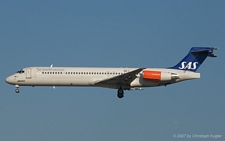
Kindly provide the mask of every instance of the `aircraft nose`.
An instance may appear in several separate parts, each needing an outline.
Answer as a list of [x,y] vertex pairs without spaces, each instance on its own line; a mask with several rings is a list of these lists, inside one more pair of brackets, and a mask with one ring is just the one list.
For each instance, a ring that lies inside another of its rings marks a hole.
[[10,77],[7,77],[5,81],[9,84],[13,84],[13,79],[14,81],[13,76],[8,76]]

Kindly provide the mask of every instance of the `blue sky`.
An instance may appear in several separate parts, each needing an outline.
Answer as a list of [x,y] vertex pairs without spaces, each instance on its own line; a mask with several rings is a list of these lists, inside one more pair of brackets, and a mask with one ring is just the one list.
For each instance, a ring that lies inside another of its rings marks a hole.
[[[1,48],[0,57],[2,71],[0,85],[1,85],[0,104],[0,140],[9,141],[21,140],[26,141],[58,141],[65,140],[69,141],[78,140],[106,140],[110,141],[151,140],[157,141],[166,140],[202,140],[201,138],[181,139],[174,138],[173,134],[206,135],[217,134],[222,136],[219,140],[224,140],[225,135],[224,84],[224,68],[225,20],[225,1],[210,1],[206,0],[192,1],[175,0],[171,1],[134,1],[130,0],[118,1],[105,1],[101,0],[95,1],[22,1],[2,1],[0,3],[0,44]],[[106,67],[167,67],[175,65],[184,57],[192,46],[211,46],[220,48],[216,53],[218,58],[208,58],[198,70],[201,74],[201,79],[183,82],[165,87],[146,88],[142,91],[125,91],[124,99],[117,99],[116,90],[101,88],[71,87],[34,87],[20,87],[20,94],[14,94],[15,87],[5,83],[5,78],[23,67],[36,66],[53,66]],[[211,137],[204,140],[213,140]]]

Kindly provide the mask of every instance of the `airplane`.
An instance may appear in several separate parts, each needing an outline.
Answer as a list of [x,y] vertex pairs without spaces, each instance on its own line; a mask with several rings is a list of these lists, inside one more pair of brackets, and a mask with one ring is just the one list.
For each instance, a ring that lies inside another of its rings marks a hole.
[[75,67],[53,67],[53,64],[49,67],[30,67],[24,68],[18,71],[14,74],[6,78],[5,80],[8,84],[15,85],[16,89],[15,92],[19,94],[19,86],[53,86],[54,89],[57,86],[86,86],[101,87],[108,88],[117,89],[117,94],[118,98],[124,98],[124,90],[142,90],[143,87],[149,87],[164,86],[175,83],[181,82],[187,80],[196,79],[200,78],[200,73],[196,73],[196,71],[207,57],[218,57],[213,54],[213,50],[217,50],[217,48],[211,47],[192,47],[189,52],[179,63],[172,67],[164,68],[107,68]]

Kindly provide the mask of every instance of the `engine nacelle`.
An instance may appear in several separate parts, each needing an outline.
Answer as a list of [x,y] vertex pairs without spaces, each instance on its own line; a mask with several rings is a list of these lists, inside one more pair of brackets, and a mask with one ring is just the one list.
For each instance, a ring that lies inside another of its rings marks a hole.
[[143,78],[148,80],[161,81],[169,81],[179,79],[179,75],[178,75],[174,73],[166,72],[156,71],[144,70],[143,73]]

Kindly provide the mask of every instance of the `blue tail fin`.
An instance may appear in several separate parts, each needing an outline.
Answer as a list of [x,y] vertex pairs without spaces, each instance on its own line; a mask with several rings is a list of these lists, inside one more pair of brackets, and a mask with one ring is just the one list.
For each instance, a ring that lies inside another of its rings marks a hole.
[[176,65],[170,68],[184,70],[187,70],[195,72],[200,66],[204,61],[205,60],[207,56],[212,57],[217,57],[213,54],[213,50],[216,50],[216,48],[210,47],[192,47],[189,53]]

